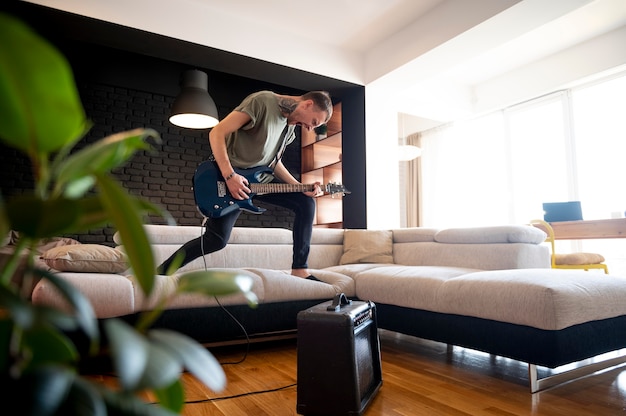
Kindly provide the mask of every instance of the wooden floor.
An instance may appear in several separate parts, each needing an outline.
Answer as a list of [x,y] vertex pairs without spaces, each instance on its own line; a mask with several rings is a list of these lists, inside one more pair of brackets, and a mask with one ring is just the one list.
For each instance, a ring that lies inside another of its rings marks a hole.
[[[529,391],[526,364],[458,347],[450,348],[446,345],[381,330],[380,339],[383,375],[383,386],[364,412],[364,416],[416,416],[493,415],[597,416],[626,414],[626,366],[616,367],[533,395]],[[188,374],[183,375],[188,403],[181,414],[189,416],[281,416],[296,415],[297,387],[297,348],[295,339],[252,345],[244,361],[237,364],[227,363],[240,361],[246,352],[245,346],[215,347],[211,351],[222,364],[229,380],[225,391],[219,392],[210,391]]]

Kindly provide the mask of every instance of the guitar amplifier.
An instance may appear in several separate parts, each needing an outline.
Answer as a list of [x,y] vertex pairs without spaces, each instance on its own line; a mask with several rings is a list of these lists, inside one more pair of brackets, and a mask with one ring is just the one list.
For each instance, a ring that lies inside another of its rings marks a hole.
[[320,304],[298,313],[297,322],[297,414],[316,416],[360,415],[378,392],[382,384],[382,374],[379,341],[377,329],[375,304],[371,302],[351,301],[343,293],[336,296],[334,300]]

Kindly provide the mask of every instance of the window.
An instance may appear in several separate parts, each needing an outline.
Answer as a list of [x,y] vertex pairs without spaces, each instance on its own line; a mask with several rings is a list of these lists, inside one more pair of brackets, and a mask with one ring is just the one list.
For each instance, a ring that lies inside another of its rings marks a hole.
[[[580,200],[585,220],[624,216],[626,209],[626,194],[622,183],[626,178],[626,73],[612,78],[540,98],[462,123],[455,123],[421,133],[422,152],[421,163],[421,226],[441,228],[445,227],[511,224],[526,224],[530,219],[543,217],[542,202]],[[563,252],[576,250],[599,252],[605,256],[611,274],[626,274],[626,240],[622,239],[606,240],[557,241],[557,250]]]
[[626,192],[622,191],[621,183],[626,177],[626,165],[623,161],[626,153],[626,73],[618,77],[540,98],[465,122],[454,123],[422,133],[421,184],[422,226],[435,227],[492,225],[508,223],[525,223],[533,218],[542,217],[542,202],[580,200],[585,219],[609,218],[616,215],[623,215],[626,208]]

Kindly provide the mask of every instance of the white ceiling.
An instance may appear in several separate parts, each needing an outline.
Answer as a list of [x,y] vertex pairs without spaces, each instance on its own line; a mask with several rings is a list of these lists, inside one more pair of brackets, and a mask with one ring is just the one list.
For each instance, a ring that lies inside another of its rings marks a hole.
[[[373,82],[380,82],[399,112],[434,120],[435,124],[466,115],[472,110],[478,86],[518,69],[626,25],[626,0],[343,0],[318,0],[314,2],[286,0],[233,0],[219,3],[213,0],[189,0],[199,7],[207,7],[236,26],[236,31],[264,46],[267,51],[257,52],[258,57],[290,66],[302,65],[303,69],[367,85]],[[284,48],[283,55],[271,51],[276,48],[276,32],[281,39],[278,48]],[[341,58],[346,59],[351,70],[346,71]],[[307,62],[306,57],[317,58]]]
[[[626,28],[626,0],[256,0],[107,0],[33,0],[32,2],[276,63],[367,86],[376,86],[387,95],[385,99],[397,106],[399,112],[442,121],[457,116],[456,106],[466,110],[474,105],[478,93],[496,93],[503,88],[491,82],[563,51],[620,28]],[[623,50],[626,39],[618,47]]]

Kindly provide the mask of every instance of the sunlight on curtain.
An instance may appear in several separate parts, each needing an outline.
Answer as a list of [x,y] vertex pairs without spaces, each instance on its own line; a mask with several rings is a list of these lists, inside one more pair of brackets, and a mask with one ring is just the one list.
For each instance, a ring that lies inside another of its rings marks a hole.
[[506,170],[505,144],[502,138],[504,130],[502,114],[499,112],[477,119],[427,131],[422,134],[422,210],[423,216],[421,225],[428,227],[444,227],[500,224],[508,222],[508,209],[510,197],[508,190],[508,177]]

